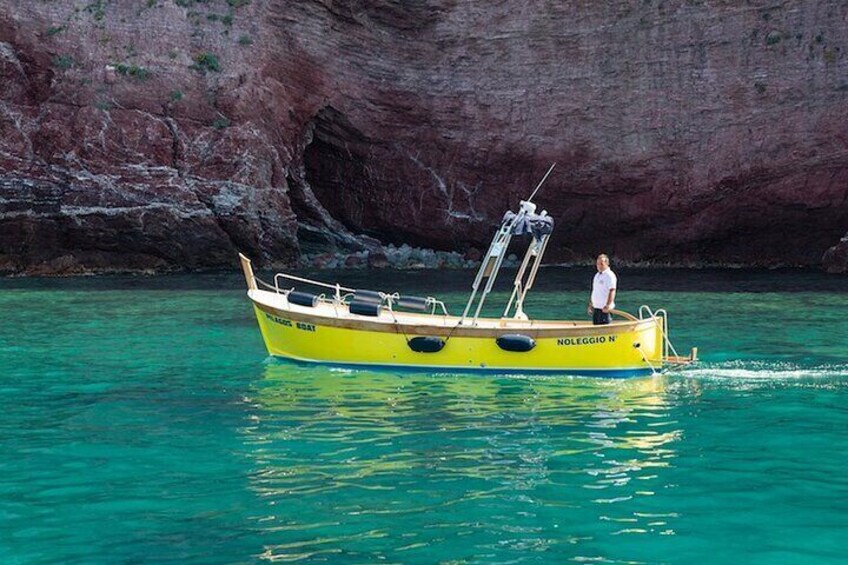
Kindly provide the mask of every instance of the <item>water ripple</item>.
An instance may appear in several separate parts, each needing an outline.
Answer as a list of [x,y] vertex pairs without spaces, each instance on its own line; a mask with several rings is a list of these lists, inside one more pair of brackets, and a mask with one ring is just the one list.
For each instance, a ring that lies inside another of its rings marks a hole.
[[[846,395],[848,391],[848,320],[832,304],[847,297],[800,292],[729,296],[710,293],[626,293],[622,300],[667,303],[673,313],[672,332],[681,344],[700,345],[705,361],[695,368],[662,377],[618,381],[554,377],[485,376],[340,370],[261,361],[265,354],[242,291],[141,289],[134,278],[131,292],[101,288],[64,291],[17,289],[0,294],[0,438],[0,561],[13,563],[140,562],[473,563],[842,562],[848,511],[848,459]],[[560,317],[585,301],[584,290],[538,296],[536,305]],[[785,314],[786,327],[775,332],[772,314]]]

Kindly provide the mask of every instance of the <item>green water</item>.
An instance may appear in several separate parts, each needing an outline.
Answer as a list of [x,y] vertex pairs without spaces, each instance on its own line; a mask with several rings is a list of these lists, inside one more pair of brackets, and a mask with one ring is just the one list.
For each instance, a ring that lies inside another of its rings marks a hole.
[[[238,276],[0,280],[0,563],[251,563],[267,561],[318,563],[825,563],[844,562],[848,509],[848,279],[801,273],[687,272],[620,272],[620,307],[634,311],[643,303],[669,308],[672,335],[682,349],[698,344],[704,361],[699,368],[664,377],[623,380],[331,370],[269,361]],[[548,269],[527,310],[538,317],[581,317],[591,273]],[[470,272],[385,274],[345,273],[354,286],[432,290],[456,308],[462,303]]]

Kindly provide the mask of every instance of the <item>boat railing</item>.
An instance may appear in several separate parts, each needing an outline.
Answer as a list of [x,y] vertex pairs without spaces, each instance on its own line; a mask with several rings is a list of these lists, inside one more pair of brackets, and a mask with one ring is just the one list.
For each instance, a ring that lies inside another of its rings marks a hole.
[[258,286],[267,288],[267,289],[278,293],[281,291],[276,286],[264,281],[258,277],[254,275],[253,279]]
[[[389,293],[378,291],[380,299],[380,304],[385,306],[390,312],[394,313],[394,308],[397,307],[404,297],[397,292]],[[441,309],[441,315],[447,316],[449,315],[444,302],[428,295],[427,297],[422,297],[425,302],[424,310],[429,310],[429,315],[435,315],[437,307]],[[341,296],[340,303],[347,304],[356,297],[357,291],[353,291]]]
[[[425,297],[425,309],[428,309],[430,315],[435,315],[438,307],[441,311],[440,315],[445,316],[449,315],[444,302],[433,297],[427,296],[429,297]],[[400,293],[394,293],[387,296],[386,304],[390,311],[394,313],[394,308],[399,304],[401,297]]]
[[351,293],[355,292],[355,289],[344,287],[338,284],[331,284],[285,273],[277,273],[274,277],[274,286],[279,288],[279,279],[281,278],[296,281],[315,286],[332,289],[337,300],[341,301],[341,291]]
[[671,353],[676,358],[680,357],[677,352],[670,339],[668,333],[668,312],[663,308],[654,311],[647,305],[642,305],[639,309],[639,319],[652,319],[657,323],[662,319],[662,324],[660,324],[660,331],[663,338],[663,345],[662,358],[665,359],[669,358]]
[[[321,294],[318,301],[330,303],[336,306],[349,303],[356,295],[357,289],[343,286],[337,283],[332,284],[285,273],[276,273],[273,285],[262,280],[254,275],[254,279],[259,285],[284,296],[293,291],[294,287],[281,286],[281,279],[284,279],[333,290],[333,298],[331,299]],[[431,315],[435,315],[438,309],[444,317],[449,315],[445,303],[435,297],[427,296],[425,299],[427,308]],[[402,297],[398,292],[393,293],[379,292],[381,299],[392,312]]]
[[[425,310],[429,310],[429,315],[435,315],[438,307],[441,311],[441,315],[445,316],[449,315],[444,302],[435,298],[435,297],[428,296],[424,297],[425,303]],[[398,306],[403,297],[399,293],[395,292],[395,293],[385,295],[386,299],[386,305],[390,311],[394,312],[394,308]]]

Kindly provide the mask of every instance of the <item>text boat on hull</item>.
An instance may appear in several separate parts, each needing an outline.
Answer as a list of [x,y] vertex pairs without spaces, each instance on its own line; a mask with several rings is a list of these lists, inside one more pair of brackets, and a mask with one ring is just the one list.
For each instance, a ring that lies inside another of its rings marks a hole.
[[[441,301],[432,297],[412,297],[371,290],[360,290],[279,273],[271,285],[255,277],[249,258],[239,256],[266,348],[272,356],[332,365],[396,367],[453,371],[489,371],[519,373],[551,373],[619,377],[654,374],[671,365],[682,365],[696,360],[696,349],[687,357],[678,356],[669,339],[666,311],[641,306],[638,317],[616,310],[619,320],[599,327],[585,321],[530,320],[523,310],[524,300],[535,279],[554,224],[544,211],[537,215],[532,201],[522,201],[518,213],[506,213],[478,272],[463,316],[451,316]],[[493,285],[513,235],[533,235],[514,282],[514,290],[501,318],[480,317],[482,306]],[[292,285],[324,289],[323,295],[296,290]]]

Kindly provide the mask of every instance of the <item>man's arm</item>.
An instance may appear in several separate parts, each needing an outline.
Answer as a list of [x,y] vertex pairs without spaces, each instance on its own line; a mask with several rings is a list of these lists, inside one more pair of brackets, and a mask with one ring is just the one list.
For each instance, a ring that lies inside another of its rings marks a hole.
[[603,313],[608,313],[612,310],[611,306],[614,302],[615,295],[617,289],[613,288],[609,290],[608,298],[605,305],[603,309]]

